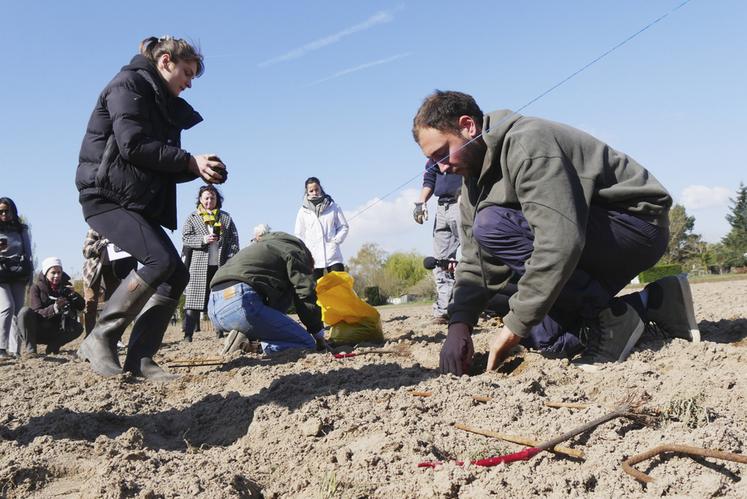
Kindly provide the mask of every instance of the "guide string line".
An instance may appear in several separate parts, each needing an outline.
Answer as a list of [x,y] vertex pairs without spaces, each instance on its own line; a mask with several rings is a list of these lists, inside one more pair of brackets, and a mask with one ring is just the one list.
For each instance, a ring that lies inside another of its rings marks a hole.
[[[511,114],[505,117],[493,125],[495,127],[517,115],[518,113],[552,92],[600,61],[617,50],[692,1],[693,0],[685,0],[647,24],[598,56],[582,66],[564,78],[518,108]],[[403,188],[422,175],[422,173],[418,173],[388,192],[380,198],[376,198],[369,204],[351,216],[348,220],[353,220]],[[472,143],[482,137],[483,134],[490,130],[486,129],[479,134],[464,144],[453,152],[457,152],[467,147]],[[440,163],[449,158],[452,151],[448,154],[435,163]]]

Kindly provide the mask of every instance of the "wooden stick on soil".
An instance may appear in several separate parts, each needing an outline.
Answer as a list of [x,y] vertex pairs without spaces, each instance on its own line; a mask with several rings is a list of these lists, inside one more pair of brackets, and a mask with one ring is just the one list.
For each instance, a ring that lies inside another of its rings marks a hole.
[[593,404],[585,403],[560,402],[545,401],[544,404],[545,406],[553,408],[565,408],[580,409],[584,409],[589,408],[594,406]]
[[180,359],[175,359],[171,361],[166,365],[173,368],[182,367],[196,367],[209,366],[222,365],[227,361],[222,358],[218,357],[211,358],[202,358]]
[[224,362],[223,357],[194,357],[187,359],[173,359],[168,362],[176,364],[187,364],[191,362]]
[[[429,391],[424,391],[410,390],[408,393],[413,396],[420,397],[430,397],[434,394]],[[495,400],[491,397],[476,395],[472,397],[472,399],[479,402],[487,402]]]
[[[455,423],[455,428],[469,432],[495,438],[506,441],[530,447],[535,447],[541,443],[536,440],[520,436],[508,435],[487,430],[472,427],[459,423]],[[583,459],[584,455],[583,451],[566,447],[558,446],[554,446],[553,448],[548,450],[556,453],[579,459]]]
[[171,368],[184,368],[199,367],[216,366],[220,366],[224,365],[224,362],[205,362],[203,363],[180,364],[168,364],[167,366]]
[[633,465],[645,461],[665,452],[679,453],[685,455],[718,459],[747,464],[747,456],[718,450],[702,448],[676,444],[665,444],[653,448],[639,454],[630,457],[622,463],[623,470],[637,480],[645,484],[655,480],[649,475],[634,468]]

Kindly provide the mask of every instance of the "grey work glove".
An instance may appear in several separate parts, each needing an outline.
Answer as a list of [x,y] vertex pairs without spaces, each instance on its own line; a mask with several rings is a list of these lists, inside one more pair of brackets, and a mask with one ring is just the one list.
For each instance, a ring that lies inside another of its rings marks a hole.
[[415,207],[413,211],[413,215],[415,222],[419,224],[423,224],[427,219],[428,221],[428,216],[427,209],[425,204],[420,202],[416,202]]

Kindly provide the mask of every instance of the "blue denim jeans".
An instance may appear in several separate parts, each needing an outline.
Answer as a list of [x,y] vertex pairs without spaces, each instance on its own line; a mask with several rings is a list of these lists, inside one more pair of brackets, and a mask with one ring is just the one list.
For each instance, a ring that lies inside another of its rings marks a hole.
[[248,338],[260,341],[264,352],[268,354],[276,353],[288,349],[315,349],[316,343],[312,336],[302,326],[283,313],[264,304],[263,297],[247,284],[241,283],[224,289],[211,292],[208,301],[208,314],[215,327],[223,331],[237,330],[245,334]]

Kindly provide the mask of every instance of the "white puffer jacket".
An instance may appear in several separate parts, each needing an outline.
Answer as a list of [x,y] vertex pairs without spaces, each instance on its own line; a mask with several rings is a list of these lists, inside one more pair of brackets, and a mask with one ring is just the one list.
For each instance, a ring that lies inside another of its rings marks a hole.
[[314,208],[306,202],[300,209],[296,218],[294,234],[304,242],[311,252],[315,262],[315,268],[326,268],[336,263],[343,263],[343,258],[339,247],[345,239],[349,230],[348,225],[341,208],[332,200],[323,210],[317,218]]

